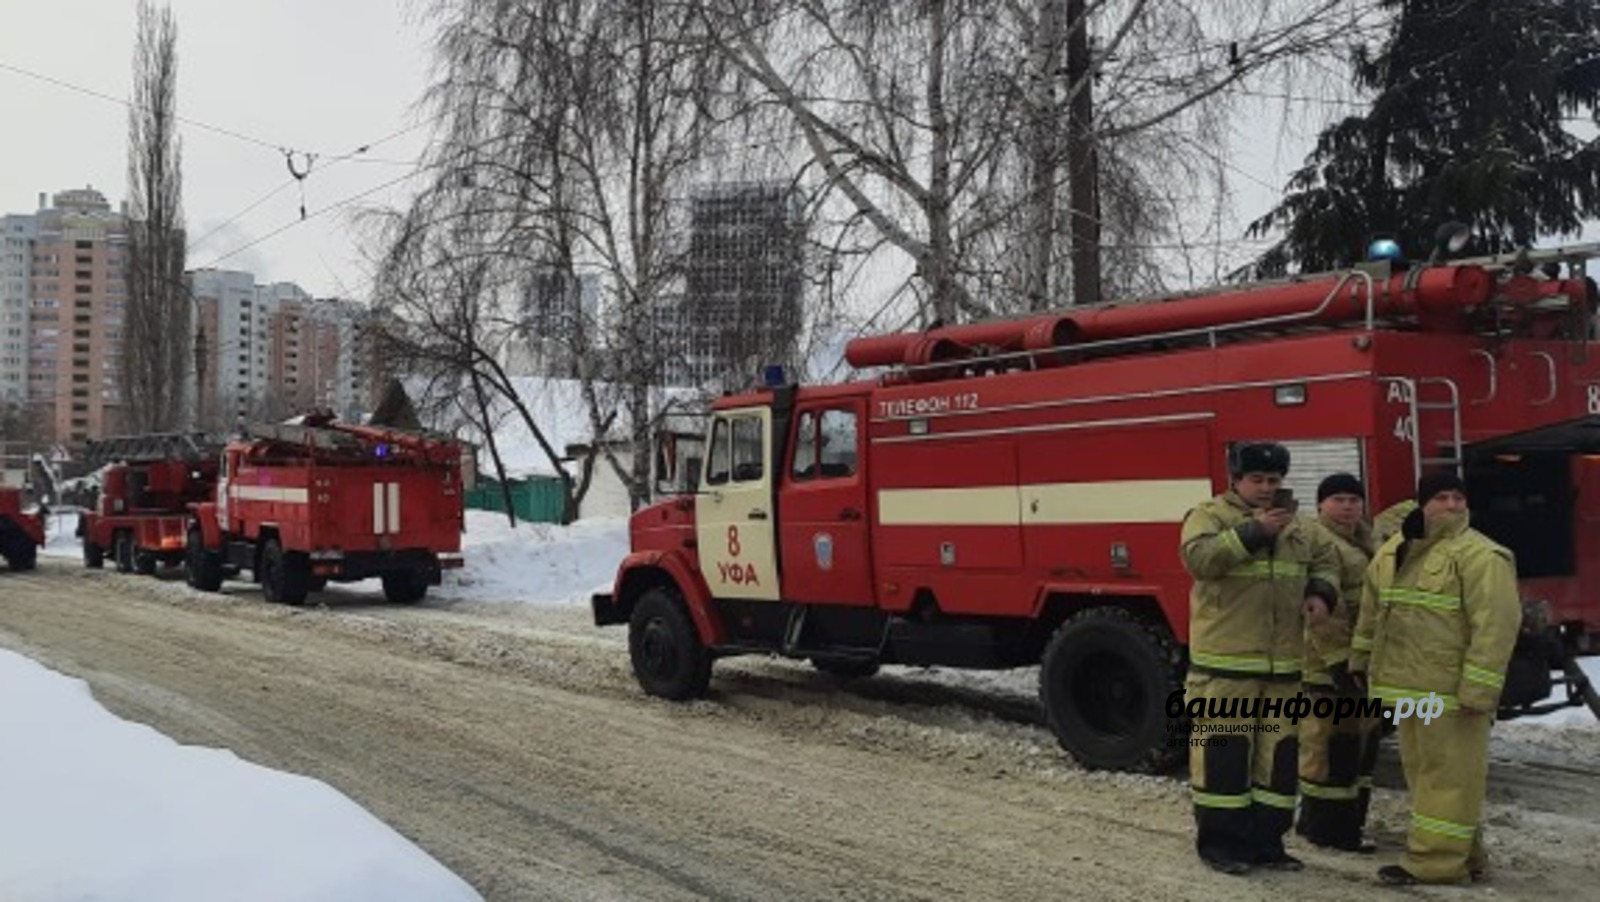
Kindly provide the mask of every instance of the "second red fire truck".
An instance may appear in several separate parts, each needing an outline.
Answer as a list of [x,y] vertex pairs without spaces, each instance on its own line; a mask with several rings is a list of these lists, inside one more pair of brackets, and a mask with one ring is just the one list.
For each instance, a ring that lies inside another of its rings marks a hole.
[[206,591],[217,591],[225,578],[249,571],[269,601],[297,605],[326,583],[380,578],[386,598],[395,603],[417,603],[441,580],[442,570],[462,566],[463,493],[461,483],[461,445],[448,437],[336,422],[324,412],[292,425],[256,425],[225,448],[214,499],[195,506],[187,525],[185,566],[189,584]]
[[1089,767],[1152,769],[1167,764],[1165,699],[1184,679],[1191,580],[1179,560],[1179,527],[1188,508],[1226,488],[1229,445],[1246,440],[1281,440],[1294,455],[1289,484],[1308,501],[1322,475],[1347,470],[1365,478],[1374,510],[1410,496],[1420,471],[1453,467],[1469,481],[1474,524],[1516,552],[1528,617],[1502,703],[1524,712],[1551,693],[1551,667],[1567,667],[1573,699],[1586,691],[1572,656],[1594,651],[1600,631],[1600,347],[1591,340],[1597,288],[1583,267],[1600,246],[1558,252],[1407,267],[1382,262],[1345,271],[1147,302],[1104,306],[857,340],[846,351],[853,366],[891,368],[882,378],[830,386],[775,385],[723,398],[713,406],[703,462],[685,494],[636,512],[613,591],[593,598],[597,624],[628,624],[632,667],[645,692],[679,700],[705,693],[715,658],[754,651],[808,659],[825,672],[860,677],[887,663],[983,668],[1040,665],[1040,703],[1061,744]]

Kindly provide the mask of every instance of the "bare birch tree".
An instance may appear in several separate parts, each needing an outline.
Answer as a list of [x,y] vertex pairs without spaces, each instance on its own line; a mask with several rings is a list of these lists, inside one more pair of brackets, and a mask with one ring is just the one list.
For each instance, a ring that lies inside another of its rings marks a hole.
[[[435,180],[407,215],[415,227],[482,255],[502,286],[564,285],[574,294],[584,274],[598,277],[604,297],[603,316],[553,318],[568,323],[561,334],[542,337],[568,344],[576,361],[596,447],[627,486],[636,507],[651,497],[650,440],[664,407],[657,387],[667,351],[660,340],[660,326],[681,293],[686,189],[705,167],[719,113],[730,98],[720,60],[691,35],[700,22],[695,6],[665,0],[612,4],[584,0],[437,0],[432,10],[440,24],[436,82],[427,100],[442,114],[440,137],[431,154]],[[625,462],[602,440],[613,422],[625,424],[633,454]],[[471,211],[472,234],[457,230]],[[411,265],[391,253],[390,265]]]
[[181,185],[181,154],[176,115],[177,26],[170,9],[140,0],[134,64],[134,91],[129,120],[128,157],[129,208],[126,292],[120,372],[123,428],[130,432],[173,431],[186,421],[183,392],[190,363],[192,303],[184,287],[185,243]]
[[[707,32],[720,50],[761,88],[767,101],[785,110],[822,176],[884,240],[910,258],[928,299],[925,318],[944,321],[1057,304],[1070,295],[1071,235],[1092,246],[1077,253],[1098,262],[1111,250],[1124,266],[1078,266],[1114,293],[1138,286],[1153,266],[1149,259],[1176,210],[1162,208],[1169,179],[1204,183],[1207,161],[1185,152],[1187,138],[1220,135],[1230,88],[1286,62],[1341,46],[1355,12],[1336,0],[1228,0],[1205,4],[1184,0],[918,0],[906,3],[865,4],[843,0],[777,0],[764,4],[707,0]],[[1083,300],[1099,298],[1092,284]],[[1072,193],[1074,168],[1081,182]]]

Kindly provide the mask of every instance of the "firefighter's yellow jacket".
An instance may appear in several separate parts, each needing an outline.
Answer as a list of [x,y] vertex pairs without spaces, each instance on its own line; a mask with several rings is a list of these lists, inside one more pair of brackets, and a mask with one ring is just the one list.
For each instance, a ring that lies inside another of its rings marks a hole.
[[1350,532],[1324,518],[1308,522],[1308,528],[1321,530],[1335,550],[1339,561],[1337,586],[1340,596],[1337,605],[1331,605],[1329,616],[1319,623],[1307,622],[1305,658],[1303,681],[1309,684],[1333,685],[1328,667],[1348,662],[1351,642],[1359,612],[1361,596],[1373,550],[1370,527],[1362,521]]
[[1469,527],[1466,513],[1428,525],[1424,536],[1410,540],[1402,562],[1396,556],[1408,539],[1403,532],[1392,536],[1377,552],[1369,568],[1352,648],[1350,670],[1367,672],[1371,696],[1391,703],[1403,697],[1422,698],[1432,692],[1443,698],[1446,710],[1455,710],[1462,703],[1479,710],[1495,709],[1522,620],[1513,554]]
[[1195,581],[1191,596],[1190,669],[1230,676],[1297,678],[1303,669],[1304,626],[1303,605],[1311,580],[1332,607],[1336,600],[1339,571],[1338,553],[1326,536],[1303,519],[1292,520],[1271,543],[1253,533],[1253,512],[1232,490],[1197,506],[1184,519],[1180,550],[1184,565]]

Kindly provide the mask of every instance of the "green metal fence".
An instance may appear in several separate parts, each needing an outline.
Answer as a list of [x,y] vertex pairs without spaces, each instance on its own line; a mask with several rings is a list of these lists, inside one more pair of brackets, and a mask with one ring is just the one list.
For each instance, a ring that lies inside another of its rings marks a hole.
[[[535,476],[508,480],[513,511],[520,521],[562,524],[565,507],[565,493],[561,479],[556,477]],[[465,494],[465,507],[469,509],[499,512],[505,512],[505,496],[498,480],[480,476],[477,485]]]

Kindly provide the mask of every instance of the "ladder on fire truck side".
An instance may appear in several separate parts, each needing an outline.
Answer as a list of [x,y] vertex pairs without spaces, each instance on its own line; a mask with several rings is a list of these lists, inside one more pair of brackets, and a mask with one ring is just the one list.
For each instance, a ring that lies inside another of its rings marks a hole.
[[[1455,381],[1447,377],[1379,377],[1381,382],[1399,386],[1408,407],[1408,415],[1397,424],[1397,436],[1411,443],[1413,464],[1413,481],[1418,480],[1426,469],[1449,467],[1460,477],[1464,464],[1460,390]],[[1425,428],[1424,415],[1447,413],[1449,417],[1447,440],[1436,443],[1449,453],[1431,456],[1423,453],[1432,431]],[[1422,400],[1422,391],[1430,387],[1440,387],[1446,400]]]

